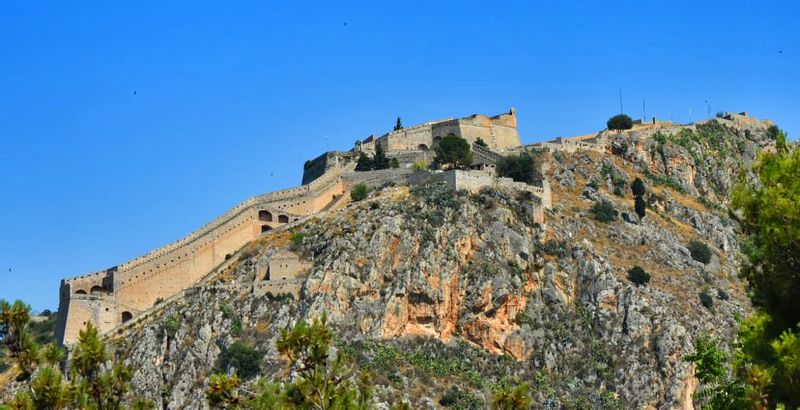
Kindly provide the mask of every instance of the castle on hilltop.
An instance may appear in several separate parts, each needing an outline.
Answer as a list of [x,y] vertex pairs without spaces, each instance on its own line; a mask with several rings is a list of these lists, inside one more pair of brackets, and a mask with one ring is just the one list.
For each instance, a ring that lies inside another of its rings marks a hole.
[[[390,183],[410,183],[436,177],[456,189],[476,190],[488,186],[528,190],[533,194],[532,208],[538,222],[543,222],[542,208],[550,207],[550,187],[542,176],[534,186],[494,176],[494,162],[508,153],[520,150],[522,146],[517,128],[516,114],[513,108],[507,112],[491,117],[480,115],[429,122],[357,141],[351,150],[344,152],[327,152],[305,163],[302,186],[256,196],[242,202],[204,226],[181,239],[134,259],[104,270],[61,280],[56,338],[68,347],[77,340],[79,331],[91,322],[105,335],[143,316],[162,301],[173,298],[198,286],[245,244],[272,230],[282,229],[346,203],[351,186],[361,183],[375,187]],[[413,161],[433,159],[432,151],[440,139],[450,134],[460,136],[472,144],[475,171],[450,171],[431,174],[423,171],[413,171]],[[279,289],[298,294],[302,285],[297,273],[308,266],[285,252],[274,255],[272,261],[260,267],[252,291],[258,293]],[[389,157],[397,159],[400,168],[363,172],[355,172],[355,162],[360,153],[373,153],[378,143]],[[479,138],[487,144],[486,148],[475,144]]]

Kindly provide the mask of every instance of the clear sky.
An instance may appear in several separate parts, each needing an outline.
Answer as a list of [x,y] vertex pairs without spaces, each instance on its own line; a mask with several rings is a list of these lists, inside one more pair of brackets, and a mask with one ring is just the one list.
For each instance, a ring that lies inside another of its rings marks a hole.
[[390,130],[399,114],[407,125],[434,119],[478,113],[495,114],[516,106],[524,143],[600,130],[608,117],[618,112],[620,87],[625,111],[640,118],[645,98],[647,115],[682,122],[705,117],[709,103],[712,111],[748,111],[756,117],[773,119],[793,136],[800,134],[800,28],[800,1],[742,2],[738,1],[536,2],[528,1],[460,2],[420,1],[101,2],[5,1],[0,6],[0,299],[23,298],[37,309],[56,308],[59,279],[106,268],[177,239],[249,196],[299,184],[303,162],[328,148],[348,150],[356,139]]

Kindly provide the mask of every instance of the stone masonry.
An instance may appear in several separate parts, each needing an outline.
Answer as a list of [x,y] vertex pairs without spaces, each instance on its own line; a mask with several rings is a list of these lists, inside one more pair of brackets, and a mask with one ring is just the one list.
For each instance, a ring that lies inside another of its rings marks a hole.
[[[506,152],[521,148],[514,108],[508,112],[492,117],[477,114],[469,117],[430,122],[391,132],[377,138],[371,137],[358,143],[350,152],[328,152],[305,164],[303,185],[250,198],[184,238],[108,269],[62,280],[56,336],[62,344],[69,346],[77,339],[79,331],[91,322],[105,333],[150,311],[157,302],[170,299],[189,290],[243,246],[268,231],[300,220],[328,209],[344,198],[353,184],[362,183],[375,187],[393,183],[409,183],[414,180],[410,162],[419,159],[431,160],[431,149],[441,137],[452,134],[465,138],[473,145],[480,137],[489,147],[477,149],[476,159],[486,166],[474,171],[453,171],[437,175],[455,189],[475,190],[480,187],[505,187],[530,191],[537,199],[534,205],[538,223],[543,221],[542,207],[550,207],[550,190],[547,181],[535,186],[517,183],[507,178],[495,178],[492,164]],[[291,293],[298,297],[302,279],[296,275],[308,267],[290,253],[279,253],[258,271],[252,290],[259,294]],[[402,168],[368,172],[354,172],[354,160],[358,153],[373,151],[375,144],[382,144],[389,156],[402,159],[404,164]]]

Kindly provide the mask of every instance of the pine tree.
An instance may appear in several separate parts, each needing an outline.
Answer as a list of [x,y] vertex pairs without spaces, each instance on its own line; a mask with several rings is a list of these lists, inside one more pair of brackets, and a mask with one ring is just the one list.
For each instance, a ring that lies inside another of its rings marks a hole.
[[396,131],[400,130],[404,128],[401,121],[401,119],[398,115],[396,122],[396,124],[394,128],[394,131]]

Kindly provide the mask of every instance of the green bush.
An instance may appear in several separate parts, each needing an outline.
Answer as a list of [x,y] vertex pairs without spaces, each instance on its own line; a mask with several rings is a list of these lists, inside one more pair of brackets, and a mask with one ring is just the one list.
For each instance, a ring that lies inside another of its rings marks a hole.
[[164,329],[169,333],[167,334],[173,335],[179,330],[180,324],[178,317],[174,315],[169,315],[164,321],[163,326],[164,324]]
[[711,251],[708,246],[704,243],[699,241],[694,240],[689,243],[687,247],[691,254],[692,259],[707,265],[711,259]]
[[470,149],[470,144],[464,139],[453,134],[448,134],[436,145],[435,150],[436,155],[435,160],[439,164],[452,166],[458,168],[472,164],[472,153]]
[[219,356],[217,366],[220,371],[227,372],[235,368],[238,376],[243,379],[249,379],[256,376],[260,373],[260,365],[264,355],[253,347],[240,341],[235,341]]
[[412,165],[413,169],[417,171],[427,170],[429,166],[429,165],[424,159],[420,159],[415,161],[414,161]]
[[636,285],[639,286],[643,286],[648,284],[651,277],[649,273],[645,271],[641,266],[635,266],[628,271],[628,279]]
[[709,293],[707,289],[704,289],[704,290],[700,292],[699,297],[701,304],[705,307],[710,310],[712,310],[714,305],[714,301],[713,296]]
[[369,192],[369,188],[363,184],[355,184],[351,190],[350,194],[352,201],[359,201],[364,200],[367,196]]
[[610,130],[622,130],[631,129],[633,126],[633,120],[627,115],[623,114],[619,114],[612,117],[607,121],[607,128]]
[[475,142],[474,145],[477,145],[486,148],[488,148],[488,146],[484,140],[482,138],[478,137]]
[[606,200],[602,200],[595,202],[590,211],[594,214],[594,218],[598,221],[603,222],[609,222],[615,220],[618,214],[618,212],[610,201]]
[[514,181],[532,184],[534,177],[535,163],[534,159],[526,153],[524,153],[517,156],[509,156],[501,158],[497,161],[496,168],[498,176],[512,178]]
[[290,239],[291,243],[291,247],[294,251],[298,249],[302,246],[304,238],[306,237],[306,234],[302,232],[296,232],[291,235]]
[[233,314],[233,307],[227,304],[221,306],[221,310],[223,318],[231,318]]

